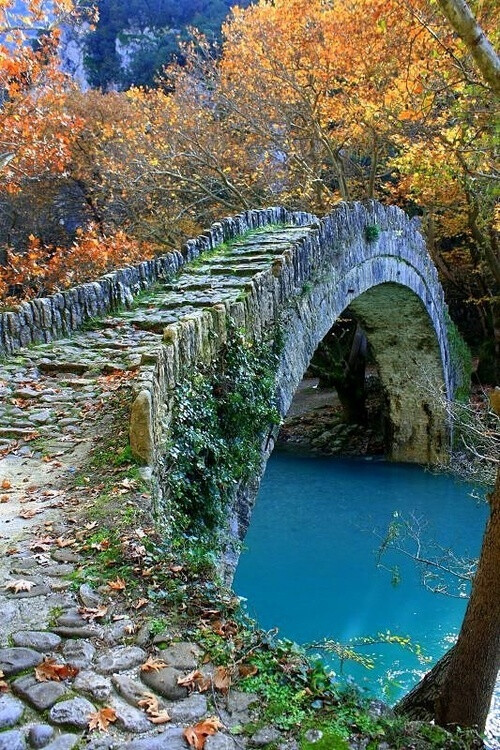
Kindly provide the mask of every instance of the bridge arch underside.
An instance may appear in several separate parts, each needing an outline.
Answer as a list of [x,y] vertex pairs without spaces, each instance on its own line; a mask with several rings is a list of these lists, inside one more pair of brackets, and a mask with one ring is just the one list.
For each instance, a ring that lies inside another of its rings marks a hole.
[[443,363],[446,335],[443,318],[423,280],[411,267],[404,268],[405,284],[398,280],[402,273],[401,265],[390,260],[388,264],[396,267],[389,280],[370,285],[374,269],[358,269],[343,280],[323,280],[291,311],[284,322],[286,340],[278,375],[278,401],[282,416],[286,414],[296,389],[318,345],[345,309],[353,314],[364,329],[376,363],[388,406],[388,458],[397,461],[434,465],[445,460],[448,451],[449,439],[446,416],[434,394],[449,391],[449,386],[445,381]]
[[348,308],[355,316],[364,329],[376,363],[389,408],[389,427],[388,446],[390,459],[397,461],[414,462],[433,465],[444,460],[448,443],[445,416],[432,394],[444,387],[440,352],[434,328],[425,308],[419,298],[406,287],[390,283],[385,283],[372,288],[355,299]]

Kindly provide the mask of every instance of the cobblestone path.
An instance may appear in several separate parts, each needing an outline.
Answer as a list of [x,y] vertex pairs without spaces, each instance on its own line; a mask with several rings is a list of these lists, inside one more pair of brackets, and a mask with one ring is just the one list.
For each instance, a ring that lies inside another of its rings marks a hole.
[[[265,269],[295,241],[311,230],[300,227],[256,232],[234,243],[224,252],[186,266],[177,277],[142,294],[130,308],[97,321],[66,339],[25,349],[0,363],[0,662],[0,750],[93,748],[135,750],[184,750],[188,747],[182,733],[185,727],[216,713],[227,728],[208,738],[205,750],[236,750],[247,745],[258,747],[274,742],[281,748],[291,748],[275,729],[267,727],[248,738],[231,735],[230,727],[247,725],[254,717],[252,706],[255,696],[231,690],[228,695],[190,693],[177,681],[201,664],[203,654],[195,642],[171,642],[171,635],[152,634],[145,616],[122,611],[111,594],[83,584],[75,590],[71,575],[84,563],[74,544],[83,505],[93,478],[84,476],[80,487],[74,478],[85,475],[88,457],[100,443],[103,415],[118,383],[133,391],[152,366],[152,354],[161,343],[163,327],[212,305],[238,298],[256,272]],[[172,721],[156,726],[140,703],[146,693],[157,699],[159,711],[167,710]],[[104,706],[113,708],[116,718],[105,731],[89,730],[89,719]],[[40,665],[67,665],[70,675],[40,680]],[[151,656],[166,663],[159,671],[140,669]],[[106,616],[98,617],[99,607],[106,608]],[[125,487],[123,502],[131,498]],[[210,675],[210,665],[203,666],[204,672]]]

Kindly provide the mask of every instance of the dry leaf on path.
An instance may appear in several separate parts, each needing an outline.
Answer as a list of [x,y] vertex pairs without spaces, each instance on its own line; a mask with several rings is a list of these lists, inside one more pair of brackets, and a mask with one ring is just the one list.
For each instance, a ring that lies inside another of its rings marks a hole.
[[154,724],[162,724],[171,721],[171,717],[167,711],[161,711],[156,714],[152,715],[148,714],[148,720]]
[[6,479],[5,479],[1,482],[0,487],[0,488],[4,490],[8,490],[11,489],[12,486],[10,481]]
[[111,580],[107,582],[107,584],[110,590],[118,591],[123,590],[126,588],[126,584],[124,580],[122,578],[118,577],[114,580]]
[[108,607],[104,605],[95,608],[91,608],[83,607],[78,610],[82,617],[90,622],[94,621],[96,619],[104,617],[108,611]]
[[49,536],[45,536],[35,540],[30,545],[30,549],[35,551],[37,550],[42,551],[49,551],[54,543],[55,539]]
[[152,712],[153,713],[159,713],[159,704],[157,696],[145,691],[142,698],[138,700],[138,706],[146,711],[146,713]]
[[197,723],[196,725],[188,727],[184,730],[183,735],[190,746],[194,748],[194,750],[203,750],[207,738],[220,730],[224,726],[217,717],[210,717]]
[[54,658],[45,658],[43,662],[35,668],[35,677],[39,682],[54,681],[59,681],[74,677],[78,674],[79,670],[76,668],[66,664],[58,664]]
[[0,693],[5,692],[9,690],[9,684],[3,679],[5,675],[4,674],[2,670],[0,670]]
[[258,671],[258,666],[251,664],[242,664],[238,666],[238,672],[240,677],[243,678],[255,675]]
[[8,502],[10,498],[9,495],[1,495],[0,498],[0,503],[4,503]]
[[231,684],[232,680],[230,672],[228,668],[224,666],[219,666],[214,670],[213,681],[214,687],[218,690],[226,694]]
[[18,514],[19,517],[25,519],[30,519],[34,517],[36,515],[44,512],[43,509],[26,509]]
[[166,662],[160,659],[156,659],[150,655],[144,664],[141,665],[140,670],[146,672],[155,671],[159,671],[169,665]]
[[63,537],[59,537],[55,540],[58,547],[63,548],[74,545],[76,543],[76,539],[73,538],[65,539]]
[[184,677],[180,677],[177,682],[179,686],[186,687],[189,691],[193,691],[196,689],[200,692],[205,692],[210,686],[211,681],[209,677],[205,676],[199,669],[193,671]]
[[33,581],[29,581],[21,579],[15,580],[7,581],[4,585],[5,589],[14,591],[14,593],[18,593],[22,591],[30,591],[35,584]]
[[150,693],[144,693],[144,697],[138,701],[138,706],[144,709],[150,721],[155,724],[162,724],[171,721],[171,717],[166,710],[160,710],[159,705],[158,698],[154,695]]
[[110,707],[103,707],[96,712],[89,714],[89,721],[88,726],[89,730],[97,729],[103,731],[107,731],[109,724],[116,721],[117,719],[116,711]]

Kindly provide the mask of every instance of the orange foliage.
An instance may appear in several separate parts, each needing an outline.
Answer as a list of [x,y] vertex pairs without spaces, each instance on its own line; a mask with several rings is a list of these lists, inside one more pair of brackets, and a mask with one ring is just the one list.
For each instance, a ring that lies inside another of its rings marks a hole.
[[7,266],[0,270],[0,301],[7,305],[15,304],[20,298],[27,299],[43,296],[76,284],[91,280],[111,270],[128,264],[140,262],[151,257],[154,253],[154,248],[129,237],[123,231],[117,231],[111,236],[101,235],[94,226],[84,231],[80,230],[74,243],[68,248],[43,246],[37,238],[31,237],[27,251],[21,255],[8,251]]
[[13,13],[14,0],[2,0],[0,7],[0,89],[2,93],[2,102],[0,112],[0,187],[7,192],[15,192],[25,180],[39,177],[45,173],[63,174],[67,168],[71,155],[72,142],[81,125],[81,121],[67,114],[64,105],[65,94],[74,84],[60,71],[57,53],[59,38],[58,24],[74,11],[72,0],[56,0],[51,3],[52,15],[48,15],[43,3],[38,0],[25,0],[25,12],[21,17]]
[[[78,180],[99,226],[120,226],[116,236],[104,236],[94,228],[79,236],[70,249],[46,248],[33,239],[22,256],[11,254],[0,285],[4,297],[25,288],[31,297],[93,277],[115,266],[144,256],[145,242],[174,247],[218,216],[259,205],[282,202],[291,207],[326,212],[340,199],[375,198],[408,206],[424,215],[432,249],[438,252],[441,239],[464,251],[441,258],[470,258],[478,268],[493,219],[493,102],[476,76],[465,48],[429,0],[394,0],[263,0],[243,10],[236,7],[224,29],[225,41],[218,57],[201,36],[184,48],[184,66],[171,65],[155,90],[133,89],[126,93],[76,92],[56,68],[57,33],[53,27],[36,52],[26,45],[28,31],[12,32],[14,56],[8,63],[7,46],[0,47],[0,83],[10,95],[0,114],[0,151],[9,156],[0,175],[6,190],[16,190],[28,178],[50,173]],[[497,25],[494,0],[483,0],[480,21],[488,32]],[[30,0],[28,27],[42,24],[38,0]],[[0,0],[0,23],[5,25],[11,0]],[[58,0],[56,11],[70,12],[69,0]]]

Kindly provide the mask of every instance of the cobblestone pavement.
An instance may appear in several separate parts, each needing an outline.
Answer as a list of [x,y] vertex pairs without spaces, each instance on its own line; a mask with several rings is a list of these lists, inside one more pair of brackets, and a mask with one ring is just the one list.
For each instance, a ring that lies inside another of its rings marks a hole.
[[[206,750],[236,750],[248,744],[257,747],[280,741],[280,734],[273,728],[260,729],[251,739],[231,735],[230,728],[252,722],[254,696],[233,690],[227,695],[190,693],[177,681],[198,666],[203,654],[194,642],[169,643],[168,636],[154,637],[146,625],[117,608],[111,597],[84,584],[75,590],[70,576],[83,562],[74,545],[75,523],[86,495],[74,483],[100,438],[102,408],[113,395],[117,380],[133,388],[134,381],[149,364],[149,355],[160,345],[164,326],[208,306],[238,297],[252,275],[267,266],[307,229],[297,228],[256,235],[232,246],[229,254],[188,267],[175,279],[146,293],[129,309],[103,319],[67,339],[22,350],[0,364],[0,664],[0,750],[93,748],[135,750],[186,750],[183,728],[216,713],[226,727],[206,740]],[[105,731],[89,730],[89,720],[104,706],[113,708],[115,719]],[[159,712],[167,710],[172,720],[157,726],[140,702],[146,694],[154,697]],[[166,662],[162,669],[149,671],[140,668],[150,656]],[[66,671],[43,679],[46,664],[69,667]],[[105,618],[91,616],[101,606],[109,609]],[[282,747],[292,749],[283,739]]]

